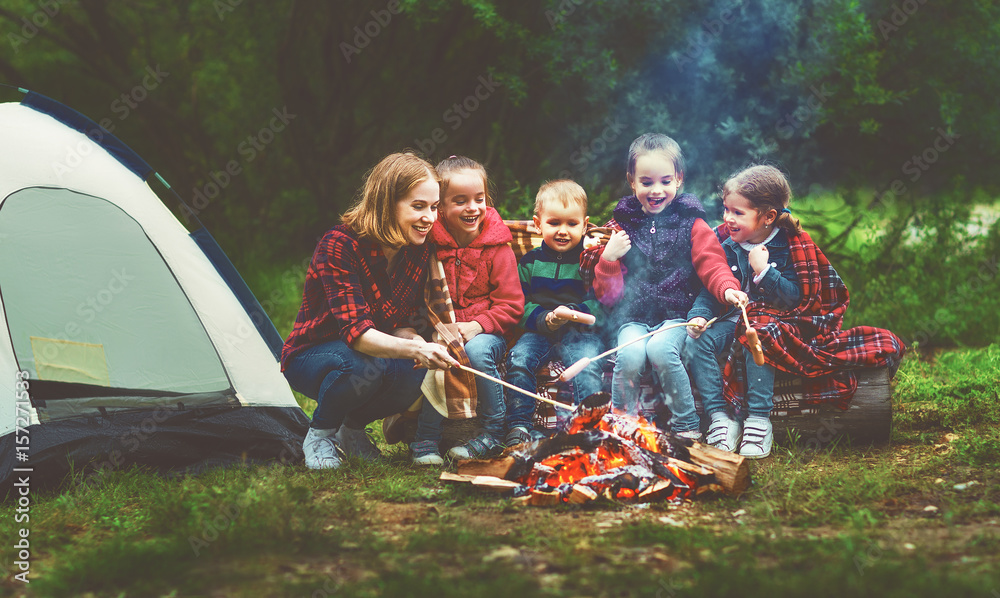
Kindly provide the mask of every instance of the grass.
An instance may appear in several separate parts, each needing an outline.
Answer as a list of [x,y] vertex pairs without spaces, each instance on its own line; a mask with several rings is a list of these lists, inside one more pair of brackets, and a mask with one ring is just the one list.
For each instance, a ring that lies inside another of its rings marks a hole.
[[[34,492],[30,523],[31,583],[26,586],[8,576],[0,586],[6,596],[687,596],[1000,596],[1000,475],[995,466],[1000,436],[1000,346],[907,359],[896,380],[894,443],[888,447],[853,449],[843,446],[816,452],[781,446],[770,459],[754,464],[754,486],[741,497],[709,496],[687,506],[601,504],[522,509],[495,495],[438,482],[436,472],[412,468],[403,447],[386,447],[389,459],[376,465],[353,461],[337,472],[313,473],[300,466],[252,466],[213,470],[196,477],[167,478],[139,469],[109,473],[97,483],[79,484],[70,478],[62,489]],[[6,502],[0,515],[0,538],[13,540],[22,524],[14,522],[14,503]],[[4,552],[9,570],[13,555]]]

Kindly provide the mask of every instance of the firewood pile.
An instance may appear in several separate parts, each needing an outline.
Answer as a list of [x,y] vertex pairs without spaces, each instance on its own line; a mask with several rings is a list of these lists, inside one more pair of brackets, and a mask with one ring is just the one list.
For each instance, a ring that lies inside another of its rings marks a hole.
[[739,494],[750,484],[749,468],[745,458],[663,432],[644,419],[610,411],[610,397],[605,393],[599,393],[585,399],[558,432],[549,438],[512,447],[497,459],[458,461],[457,474],[443,472],[440,479],[512,494],[520,504],[549,505],[563,503],[585,503],[601,498],[625,502],[684,501],[709,491]]

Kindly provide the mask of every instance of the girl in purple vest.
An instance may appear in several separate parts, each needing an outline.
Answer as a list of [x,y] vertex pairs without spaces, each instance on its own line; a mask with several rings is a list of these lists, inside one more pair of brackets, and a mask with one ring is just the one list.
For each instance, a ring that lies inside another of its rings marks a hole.
[[[610,311],[611,330],[617,330],[617,346],[666,325],[687,322],[687,314],[703,287],[719,301],[737,304],[749,300],[730,270],[716,235],[705,221],[705,211],[695,195],[680,192],[684,177],[684,160],[678,144],[668,136],[660,134],[644,134],[631,143],[627,161],[627,179],[633,193],[619,201],[607,226],[614,230],[607,244],[587,250],[581,258],[581,273],[592,280],[596,296]],[[613,374],[612,401],[615,409],[634,415],[639,409],[641,373],[649,364],[659,379],[663,392],[657,403],[666,405],[671,413],[670,428],[681,437],[701,439],[700,425],[688,376],[680,358],[687,334],[682,326],[634,343],[618,351]]]

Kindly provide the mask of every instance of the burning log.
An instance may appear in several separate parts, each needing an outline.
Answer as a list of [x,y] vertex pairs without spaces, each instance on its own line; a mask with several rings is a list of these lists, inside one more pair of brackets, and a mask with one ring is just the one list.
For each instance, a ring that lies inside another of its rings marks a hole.
[[573,504],[582,504],[598,499],[598,493],[586,485],[578,484],[574,484],[571,489],[566,498],[567,502]]
[[710,446],[698,443],[694,443],[688,450],[691,462],[705,467],[712,470],[717,480],[727,493],[737,495],[748,489],[750,482],[749,465],[744,457],[739,455]]
[[459,475],[442,474],[442,480],[469,482],[496,490],[511,491],[520,503],[536,505],[562,502],[583,503],[603,496],[609,499],[642,502],[656,500],[685,501],[706,491],[717,490],[739,495],[749,484],[749,466],[743,457],[686,440],[660,430],[643,418],[610,412],[610,399],[605,392],[587,397],[574,411],[562,430],[549,438],[524,444],[509,450],[504,457],[494,460],[458,462]]

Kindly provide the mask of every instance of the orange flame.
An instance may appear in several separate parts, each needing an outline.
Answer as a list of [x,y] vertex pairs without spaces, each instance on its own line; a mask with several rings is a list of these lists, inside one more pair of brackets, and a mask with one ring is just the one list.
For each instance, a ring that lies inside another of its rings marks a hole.
[[[584,478],[614,473],[617,469],[636,464],[628,446],[608,442],[600,444],[590,452],[578,447],[550,456],[535,463],[531,471],[519,481],[531,488],[554,488],[577,483]],[[652,452],[660,453],[658,439],[663,435],[652,423],[642,417],[631,416],[621,412],[606,413],[601,420],[593,424],[571,426],[570,433],[579,432],[585,427],[591,426],[631,442]],[[671,484],[659,487],[654,494],[657,499],[670,500],[693,497],[698,481],[697,476],[663,461],[663,465],[684,485]],[[623,487],[614,491],[614,498],[622,500],[634,500],[640,495],[635,490]],[[608,489],[607,482],[587,482],[590,488],[600,493]],[[563,502],[569,498],[563,495]]]
[[656,426],[641,416],[635,417],[618,412],[606,415],[598,424],[597,428],[623,438],[631,440],[641,447],[651,451],[660,453],[657,441],[658,433]]

